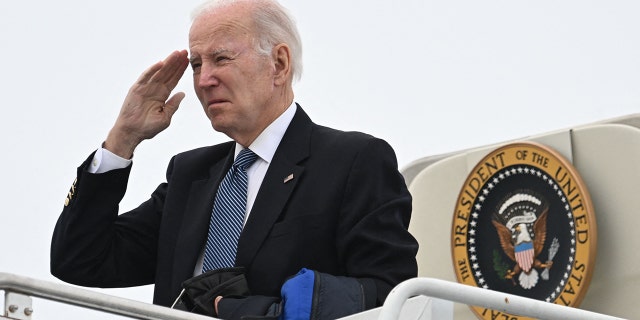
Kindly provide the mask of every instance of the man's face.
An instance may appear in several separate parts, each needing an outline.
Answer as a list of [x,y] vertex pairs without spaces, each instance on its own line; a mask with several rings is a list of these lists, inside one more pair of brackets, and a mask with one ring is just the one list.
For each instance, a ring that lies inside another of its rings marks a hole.
[[194,21],[190,31],[189,42],[195,92],[215,130],[223,132],[241,144],[250,143],[273,120],[272,115],[274,95],[274,78],[275,66],[271,57],[258,54],[255,48],[253,27],[243,5],[231,5],[200,16]]

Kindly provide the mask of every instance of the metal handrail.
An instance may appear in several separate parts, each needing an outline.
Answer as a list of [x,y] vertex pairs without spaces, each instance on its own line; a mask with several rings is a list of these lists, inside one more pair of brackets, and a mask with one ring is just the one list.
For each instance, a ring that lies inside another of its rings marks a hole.
[[141,302],[109,295],[89,290],[26,277],[7,273],[0,272],[0,290],[7,292],[13,292],[87,308],[122,316],[138,319],[155,320],[211,320],[215,318],[200,315]]
[[[430,278],[415,278],[404,281],[394,288],[389,295],[380,311],[379,320],[395,320],[399,318],[401,310],[405,302],[412,296],[421,295],[476,306],[480,306],[507,313],[543,319],[621,320],[620,318],[518,296],[442,280]],[[137,319],[156,320],[211,320],[215,318],[200,315],[109,295],[89,290],[12,274],[0,272],[0,290],[17,293],[64,303]]]
[[406,300],[413,296],[422,295],[461,303],[469,305],[484,307],[506,313],[542,319],[571,319],[594,320],[606,320],[623,319],[615,317],[588,311],[509,294],[433,278],[414,278],[402,282],[392,290],[385,301],[378,319],[383,320],[393,320],[398,319],[402,307]]

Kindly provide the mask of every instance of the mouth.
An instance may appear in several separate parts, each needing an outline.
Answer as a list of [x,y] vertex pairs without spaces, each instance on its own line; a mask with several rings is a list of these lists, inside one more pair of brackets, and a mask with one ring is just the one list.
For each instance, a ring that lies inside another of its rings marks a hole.
[[229,102],[228,100],[218,99],[212,99],[208,101],[208,105],[209,107],[213,107],[224,103],[228,103]]

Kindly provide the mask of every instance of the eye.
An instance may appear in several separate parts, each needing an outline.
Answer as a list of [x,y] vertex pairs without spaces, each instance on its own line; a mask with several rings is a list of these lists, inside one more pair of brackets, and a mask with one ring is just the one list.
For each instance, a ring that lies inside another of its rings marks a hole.
[[193,71],[194,72],[198,72],[200,70],[201,64],[200,62],[193,62],[191,63],[191,67]]
[[217,63],[221,63],[231,60],[231,58],[227,56],[223,55],[219,55],[221,56],[216,56],[215,61]]

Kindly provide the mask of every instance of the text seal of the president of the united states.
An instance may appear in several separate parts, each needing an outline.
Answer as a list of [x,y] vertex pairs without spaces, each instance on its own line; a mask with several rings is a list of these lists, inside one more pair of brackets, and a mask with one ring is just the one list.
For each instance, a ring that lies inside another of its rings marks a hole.
[[[459,193],[453,217],[451,240],[453,262],[457,279],[461,283],[563,305],[577,307],[586,293],[595,266],[596,240],[596,224],[593,207],[585,184],[572,164],[551,148],[533,142],[518,142],[499,147],[480,160],[470,172]],[[471,307],[475,314],[484,319],[527,319],[522,317],[480,307]]]

